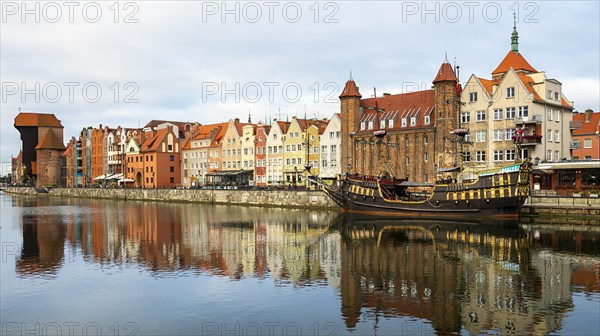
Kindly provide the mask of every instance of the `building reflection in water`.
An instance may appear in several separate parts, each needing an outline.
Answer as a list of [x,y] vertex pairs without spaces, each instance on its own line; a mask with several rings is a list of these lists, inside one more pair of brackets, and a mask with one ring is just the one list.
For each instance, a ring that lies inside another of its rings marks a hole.
[[[597,292],[600,281],[600,261],[597,251],[591,251],[592,258],[549,252],[545,241],[518,228],[511,229],[462,223],[403,220],[363,220],[354,218],[342,220],[340,224],[342,235],[342,274],[341,278],[342,304],[341,311],[348,328],[354,329],[360,321],[372,317],[410,316],[430,321],[432,328],[439,333],[459,333],[465,330],[471,333],[488,332],[506,334],[546,333],[560,329],[564,313],[573,307],[571,284]],[[597,246],[595,236],[576,235],[581,243],[561,245],[565,248],[580,251],[582,246]],[[578,266],[582,259],[585,265]],[[570,232],[571,242],[574,235]]]
[[234,281],[245,278],[272,279],[276,286],[332,286],[340,292],[340,311],[347,328],[352,330],[362,323],[371,323],[375,329],[379,319],[410,317],[427,320],[437,333],[488,332],[505,334],[546,333],[560,329],[564,313],[573,307],[573,291],[600,293],[600,254],[597,234],[540,231],[475,225],[469,223],[347,218],[324,212],[195,205],[95,201],[71,199],[58,201],[28,199],[25,204],[21,223],[23,238],[22,252],[16,267],[21,276],[56,275],[65,259],[73,260],[80,257],[87,262],[108,268],[127,264],[140,265],[155,276],[177,276],[182,272],[224,277]]

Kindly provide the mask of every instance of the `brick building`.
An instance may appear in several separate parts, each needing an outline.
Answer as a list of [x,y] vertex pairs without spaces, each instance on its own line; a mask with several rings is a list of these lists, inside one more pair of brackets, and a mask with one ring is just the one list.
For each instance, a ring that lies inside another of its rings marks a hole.
[[60,176],[61,164],[60,155],[65,149],[63,142],[63,127],[61,123],[54,114],[30,113],[22,112],[15,117],[14,126],[20,133],[22,144],[22,164],[25,166],[26,176],[31,185],[39,186],[53,186],[60,184]]
[[[385,162],[385,171],[397,178],[407,178],[420,182],[433,182],[439,174],[456,169],[459,165],[457,144],[450,132],[458,128],[459,98],[460,88],[454,70],[446,59],[433,79],[433,89],[397,94],[383,94],[383,96],[363,99],[355,82],[352,77],[348,80],[340,97],[341,127],[341,154],[340,163],[342,172],[356,173],[374,176],[380,174],[382,169],[382,162]],[[373,132],[385,131],[381,145],[382,151]]]

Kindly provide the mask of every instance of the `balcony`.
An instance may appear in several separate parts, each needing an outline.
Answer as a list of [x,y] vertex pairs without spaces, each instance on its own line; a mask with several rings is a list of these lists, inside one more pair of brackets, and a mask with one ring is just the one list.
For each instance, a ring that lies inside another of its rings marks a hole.
[[581,146],[580,142],[571,142],[570,145],[569,149],[580,149],[581,147]]
[[522,117],[522,118],[515,117],[514,120],[515,124],[535,124],[542,123],[542,116],[538,114],[535,115]]
[[[522,146],[525,145],[534,145],[541,144],[542,135],[523,135],[520,143]],[[514,136],[513,136],[512,140],[516,141],[516,137]]]
[[571,121],[570,120],[569,125],[570,130],[577,130],[581,128],[582,126],[582,122],[580,121]]

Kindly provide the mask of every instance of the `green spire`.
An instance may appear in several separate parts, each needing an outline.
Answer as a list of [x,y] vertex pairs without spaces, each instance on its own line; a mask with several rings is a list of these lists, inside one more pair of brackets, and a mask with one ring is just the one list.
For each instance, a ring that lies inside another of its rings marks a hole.
[[512,35],[511,40],[511,50],[516,53],[518,53],[518,33],[516,27],[516,15],[517,14],[513,13],[514,17],[514,23]]

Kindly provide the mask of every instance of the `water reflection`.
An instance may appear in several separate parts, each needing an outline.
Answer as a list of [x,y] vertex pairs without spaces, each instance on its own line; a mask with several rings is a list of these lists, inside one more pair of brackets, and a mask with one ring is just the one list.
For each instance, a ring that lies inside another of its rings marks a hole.
[[[55,281],[66,261],[80,259],[116,273],[120,264],[141,267],[154,277],[207,276],[233,281],[248,279],[271,279],[275,285],[301,289],[313,286],[329,286],[338,292],[337,314],[347,329],[369,333],[398,331],[396,322],[407,318],[429,327],[439,334],[456,333],[540,334],[564,330],[564,319],[575,307],[573,292],[600,295],[600,234],[593,232],[526,230],[514,225],[480,225],[476,223],[351,218],[327,212],[174,204],[97,201],[66,199],[11,197],[11,206],[23,209],[18,222],[24,242],[14,268],[20,277],[47,277]],[[227,315],[227,307],[214,307]]]

